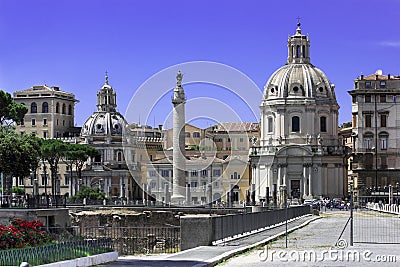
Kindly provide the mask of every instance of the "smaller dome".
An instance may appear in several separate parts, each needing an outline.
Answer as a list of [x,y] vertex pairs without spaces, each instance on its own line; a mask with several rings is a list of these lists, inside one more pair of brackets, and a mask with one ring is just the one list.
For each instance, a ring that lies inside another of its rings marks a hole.
[[82,127],[81,134],[83,136],[101,136],[118,135],[122,135],[123,129],[127,124],[127,122],[123,116],[118,112],[96,112],[90,116],[85,122]]

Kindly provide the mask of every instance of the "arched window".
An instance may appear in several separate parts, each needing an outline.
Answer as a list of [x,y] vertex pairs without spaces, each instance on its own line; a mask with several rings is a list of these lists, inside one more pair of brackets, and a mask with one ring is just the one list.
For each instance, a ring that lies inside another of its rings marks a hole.
[[72,105],[69,105],[68,108],[68,115],[72,115]]
[[302,53],[303,51],[302,55],[303,53],[303,58],[307,57],[306,56],[305,50],[306,52],[305,47],[305,45],[302,46]]
[[31,105],[31,113],[37,113],[37,105],[34,101]]
[[292,119],[292,132],[299,132],[300,130],[300,118],[297,116],[293,116]]
[[56,106],[56,113],[59,113],[59,103],[57,101]]
[[301,52],[301,50],[300,45],[297,45],[296,50],[296,57],[299,58],[300,58]]
[[42,107],[42,113],[48,113],[48,103],[47,102],[43,102]]
[[64,102],[62,105],[62,114],[66,114],[66,106]]
[[320,131],[323,132],[327,132],[327,121],[326,117],[320,117]]

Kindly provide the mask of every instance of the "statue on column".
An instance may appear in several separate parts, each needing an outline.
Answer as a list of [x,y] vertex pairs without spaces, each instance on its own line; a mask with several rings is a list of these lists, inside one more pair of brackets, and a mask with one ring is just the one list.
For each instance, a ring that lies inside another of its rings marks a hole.
[[177,82],[177,86],[181,86],[183,77],[183,75],[180,70],[179,70],[176,77]]

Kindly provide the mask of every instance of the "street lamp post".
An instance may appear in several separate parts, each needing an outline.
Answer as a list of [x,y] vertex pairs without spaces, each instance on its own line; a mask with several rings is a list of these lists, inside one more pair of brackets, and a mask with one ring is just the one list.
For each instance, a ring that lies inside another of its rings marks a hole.
[[286,189],[287,191],[286,185],[281,185],[283,186],[280,186],[281,195],[281,199],[283,197],[284,198],[284,202],[285,212],[285,239],[286,249],[288,246],[288,239],[287,241],[288,233],[288,228],[287,221],[288,223],[287,217],[288,219],[287,210],[287,202]]

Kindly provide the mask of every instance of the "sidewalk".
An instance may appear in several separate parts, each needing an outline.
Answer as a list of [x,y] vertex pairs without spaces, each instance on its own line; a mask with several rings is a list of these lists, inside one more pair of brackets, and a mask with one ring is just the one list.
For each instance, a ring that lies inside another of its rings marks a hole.
[[[285,224],[284,224],[244,237],[222,243],[215,246],[202,246],[180,252],[180,253],[149,256],[135,256],[119,257],[118,261],[112,263],[100,265],[99,266],[115,267],[120,266],[140,266],[144,267],[151,266],[165,267],[180,266],[193,266],[197,267],[206,266],[213,266],[235,255],[246,251],[250,249],[264,244],[285,234]],[[307,215],[294,220],[288,223],[288,232],[298,229],[319,218],[318,216]]]

